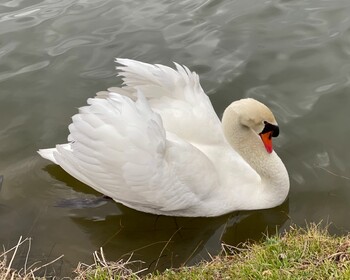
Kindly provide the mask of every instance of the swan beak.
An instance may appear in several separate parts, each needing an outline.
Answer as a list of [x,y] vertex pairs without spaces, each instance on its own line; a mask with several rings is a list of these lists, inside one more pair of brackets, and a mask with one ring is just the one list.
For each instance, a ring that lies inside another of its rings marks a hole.
[[262,142],[263,142],[267,152],[270,153],[272,153],[273,149],[272,142],[272,136],[273,132],[271,131],[268,132],[259,134],[262,140]]
[[273,149],[272,142],[272,137],[277,137],[279,134],[279,127],[276,125],[271,124],[267,122],[263,122],[265,123],[265,126],[263,130],[259,135],[261,138],[268,153],[272,153]]

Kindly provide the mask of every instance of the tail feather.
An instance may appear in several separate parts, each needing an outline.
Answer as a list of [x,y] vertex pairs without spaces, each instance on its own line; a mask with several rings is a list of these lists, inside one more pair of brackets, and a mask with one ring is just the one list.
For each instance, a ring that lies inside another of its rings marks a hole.
[[51,161],[56,164],[58,164],[54,156],[54,152],[58,150],[55,148],[50,148],[48,149],[40,149],[37,151],[41,157],[42,157]]

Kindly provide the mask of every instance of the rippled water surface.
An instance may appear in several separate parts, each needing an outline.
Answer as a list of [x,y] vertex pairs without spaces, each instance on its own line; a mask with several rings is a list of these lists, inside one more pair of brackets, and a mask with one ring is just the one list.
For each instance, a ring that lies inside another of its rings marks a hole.
[[[68,275],[79,261],[92,262],[92,252],[103,246],[108,259],[126,258],[134,251],[133,259],[142,259],[150,269],[191,264],[218,252],[222,241],[234,245],[249,239],[260,239],[266,231],[283,231],[291,222],[302,226],[306,222],[329,221],[333,233],[341,234],[350,230],[350,157],[349,148],[350,129],[349,122],[350,88],[350,2],[346,0],[296,0],[292,1],[212,0],[163,1],[89,0],[5,0],[0,2],[0,168],[5,179],[0,194],[0,244],[4,244],[7,248],[15,244],[20,236],[33,238],[29,262],[51,260],[61,255],[66,255],[54,267],[56,275]],[[113,61],[115,57],[126,57],[153,63],[171,65],[172,60],[185,65],[199,73],[204,90],[209,94],[219,116],[231,101],[244,97],[254,97],[268,105],[274,112],[279,122],[282,134],[275,142],[276,150],[284,161],[290,174],[291,188],[289,199],[279,208],[261,211],[240,212],[217,218],[180,218],[158,217],[131,210],[111,201],[97,208],[77,209],[54,206],[65,199],[79,199],[97,196],[96,192],[71,177],[58,167],[40,158],[36,153],[36,149],[50,147],[66,141],[71,116],[97,91],[120,84]],[[19,254],[16,265],[21,265],[25,257],[25,250]]]

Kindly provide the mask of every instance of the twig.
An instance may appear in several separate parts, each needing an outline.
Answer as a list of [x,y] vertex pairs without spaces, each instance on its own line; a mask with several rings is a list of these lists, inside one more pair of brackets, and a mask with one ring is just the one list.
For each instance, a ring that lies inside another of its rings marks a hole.
[[26,253],[26,257],[24,265],[24,273],[26,276],[27,272],[27,264],[29,256],[29,255],[31,248],[31,238],[29,238],[28,241],[29,241],[27,255]]
[[[0,258],[6,255],[10,252],[14,250],[15,248],[16,250],[16,247],[21,245],[29,239],[27,237],[26,239],[20,242],[21,243],[17,242],[20,243],[16,245],[10,249],[6,251],[0,255]],[[21,235],[20,240],[22,237]]]
[[134,253],[144,249],[158,244],[165,243],[167,242],[165,241],[156,241],[158,242],[153,242],[153,243],[142,246],[133,250],[123,254],[120,258],[123,258],[131,254],[135,254]]
[[117,273],[119,278],[117,279],[129,279],[130,276],[135,277],[132,279],[142,279],[137,275],[147,270],[147,268],[141,269],[135,272],[126,266],[136,263],[143,263],[140,261],[130,261],[133,256],[132,253],[126,261],[120,260],[116,262],[110,262],[106,260],[102,247],[100,250],[93,253],[94,263],[95,264],[89,265],[83,263],[79,263],[75,271],[79,275],[74,279],[86,279],[87,277],[86,275],[92,274],[94,273],[96,277],[99,269],[97,268],[101,268],[107,272],[110,279],[114,278],[114,274]]
[[[248,251],[250,249],[245,248],[232,245],[226,244],[227,243],[222,243],[221,246],[223,252],[227,255],[229,250],[229,254],[233,254],[235,251],[242,252]],[[249,243],[241,243],[238,245],[240,245],[244,246],[248,244]]]
[[62,258],[64,255],[62,255],[53,260],[39,267],[33,269],[32,272],[33,273],[45,267],[46,267],[51,264]]
[[165,245],[161,251],[155,265],[155,269],[157,268],[159,261],[164,251],[170,242],[171,242],[172,238],[182,229],[181,227],[177,229],[172,235],[166,243]]
[[190,255],[183,264],[184,267],[190,259],[198,249],[199,247],[203,242],[203,240],[200,241],[200,243],[199,241],[197,245]]
[[337,252],[335,253],[334,253],[328,256],[327,258],[330,259],[335,259],[340,256],[342,255],[346,255],[348,253],[346,252]]
[[[50,265],[58,260],[63,257],[63,255],[53,260],[38,267],[34,267],[41,262],[36,262],[28,267],[28,263],[31,246],[31,238],[25,238],[24,241],[21,235],[16,245],[10,249],[6,251],[0,255],[0,259],[2,258],[6,272],[1,276],[1,280],[10,279],[36,279],[34,273],[37,271]],[[12,265],[15,258],[17,254],[19,248],[25,241],[29,241],[28,249],[24,263],[24,267],[19,270],[12,269]],[[13,251],[11,259],[7,265],[6,264],[7,254]]]
[[4,279],[6,279],[11,270],[12,263],[14,259],[17,252],[18,248],[22,243],[21,244],[22,238],[22,236],[20,236],[19,240],[16,246],[14,247],[15,249],[9,264],[7,268],[7,270],[3,278]]

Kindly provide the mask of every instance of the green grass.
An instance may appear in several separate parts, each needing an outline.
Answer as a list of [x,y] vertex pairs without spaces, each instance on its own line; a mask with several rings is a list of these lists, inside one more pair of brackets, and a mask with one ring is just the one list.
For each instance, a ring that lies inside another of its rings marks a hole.
[[[184,267],[177,269],[169,269],[161,273],[155,272],[142,277],[142,279],[151,280],[159,280],[168,279],[172,280],[187,279],[270,279],[350,279],[350,236],[338,237],[330,236],[325,229],[321,229],[319,226],[313,225],[305,230],[300,228],[292,227],[282,236],[268,236],[262,243],[248,244],[244,244],[242,249],[234,248],[228,245],[223,245],[223,250],[221,254],[209,262],[203,262],[198,265],[191,267]],[[117,270],[114,274],[112,267],[116,264],[111,263],[104,266],[98,265],[98,269],[82,273],[80,279],[127,279],[126,275],[119,275]],[[133,273],[129,271],[128,279],[140,279],[137,273]]]
[[174,270],[168,270],[163,273],[159,274],[148,275],[147,279],[157,280],[166,279],[277,279],[350,279],[350,237],[331,237],[326,230],[321,230],[320,227],[314,225],[305,230],[292,227],[287,233],[282,236],[275,236],[267,237],[264,242],[258,244],[244,245],[245,248],[239,252],[227,246],[221,255],[215,258],[210,262],[204,262],[199,265],[192,267],[186,267]]

